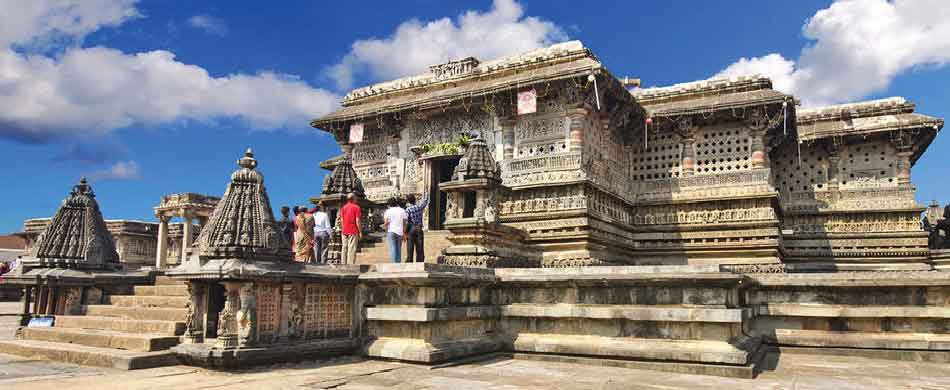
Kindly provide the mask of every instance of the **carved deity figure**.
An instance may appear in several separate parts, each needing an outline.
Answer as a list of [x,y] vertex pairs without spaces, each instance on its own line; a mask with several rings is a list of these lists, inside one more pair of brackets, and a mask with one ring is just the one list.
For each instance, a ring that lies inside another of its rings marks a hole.
[[244,346],[254,343],[257,324],[257,313],[256,296],[253,284],[247,282],[241,286],[239,291],[240,297],[240,308],[236,314],[237,329],[239,345]]

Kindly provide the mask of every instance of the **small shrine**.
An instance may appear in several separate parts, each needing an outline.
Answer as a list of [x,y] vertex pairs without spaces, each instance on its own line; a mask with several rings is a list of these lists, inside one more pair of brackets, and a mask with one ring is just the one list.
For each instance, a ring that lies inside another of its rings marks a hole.
[[352,353],[358,346],[354,309],[355,285],[359,271],[357,267],[333,266],[316,266],[293,261],[289,242],[280,234],[271,209],[262,174],[256,170],[258,162],[249,148],[238,162],[239,168],[233,173],[225,191],[191,251],[192,255],[179,266],[169,271],[167,275],[187,282],[189,298],[184,343],[174,349],[185,363],[216,367],[227,367],[279,360],[305,359],[336,352]]

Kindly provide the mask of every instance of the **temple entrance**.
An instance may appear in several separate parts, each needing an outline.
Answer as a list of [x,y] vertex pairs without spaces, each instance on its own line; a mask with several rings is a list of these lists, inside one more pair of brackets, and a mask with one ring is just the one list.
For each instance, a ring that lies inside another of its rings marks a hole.
[[216,283],[212,283],[208,286],[207,303],[207,315],[205,323],[205,338],[212,339],[217,337],[219,315],[225,304],[225,288],[220,284]]
[[440,184],[452,180],[452,175],[460,160],[460,157],[453,157],[432,161],[432,183],[430,183],[430,191],[429,195],[430,199],[429,210],[429,230],[442,230],[445,221],[446,215],[447,194],[440,189]]

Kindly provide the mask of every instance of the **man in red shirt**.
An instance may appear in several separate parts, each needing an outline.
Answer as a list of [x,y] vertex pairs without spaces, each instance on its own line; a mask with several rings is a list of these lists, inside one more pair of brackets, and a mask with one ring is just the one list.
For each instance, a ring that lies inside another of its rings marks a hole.
[[361,227],[361,209],[357,202],[357,196],[354,192],[347,195],[347,203],[341,208],[342,236],[342,264],[356,264],[356,254],[359,242],[362,234]]

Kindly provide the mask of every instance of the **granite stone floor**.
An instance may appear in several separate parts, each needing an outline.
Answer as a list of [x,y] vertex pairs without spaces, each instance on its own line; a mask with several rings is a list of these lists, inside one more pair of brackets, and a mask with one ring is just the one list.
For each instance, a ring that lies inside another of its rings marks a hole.
[[[84,367],[2,354],[0,350],[0,389],[174,389],[252,388],[256,390],[271,389],[447,389],[456,390],[479,389],[736,389],[950,389],[950,365],[891,361],[851,357],[786,354],[770,357],[770,369],[751,380],[677,374],[642,370],[505,359],[495,359],[444,368],[353,358],[344,358],[315,362],[274,365],[233,372],[214,371],[184,366],[178,366],[132,371]],[[15,303],[0,302],[0,337],[11,337],[16,324],[12,315],[19,306]]]

